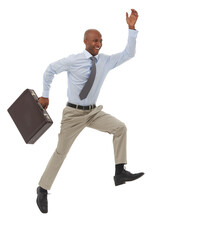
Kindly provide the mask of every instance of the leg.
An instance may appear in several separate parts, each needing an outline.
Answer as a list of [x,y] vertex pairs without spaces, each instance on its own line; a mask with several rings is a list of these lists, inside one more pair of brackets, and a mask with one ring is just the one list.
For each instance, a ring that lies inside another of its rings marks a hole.
[[127,130],[125,124],[114,117],[102,111],[99,112],[99,113],[94,116],[92,120],[87,126],[104,132],[109,132],[107,133],[113,134],[113,144],[114,148],[115,164],[121,164],[121,163],[125,164],[127,163],[126,152],[126,134]]
[[83,129],[85,126],[85,121],[84,123],[82,113],[78,111],[68,107],[66,107],[63,112],[63,116],[61,124],[61,130],[60,130],[58,142],[57,147],[50,160],[40,180],[39,185],[43,188],[49,190],[51,187],[62,164],[75,139]]
[[118,166],[122,167],[121,172],[116,172],[115,176],[114,177],[115,186],[117,186],[125,183],[128,181],[132,181],[137,179],[144,175],[144,172],[133,174],[125,170],[122,166],[127,163],[126,156],[126,134],[127,130],[125,124],[120,121],[112,116],[101,111],[95,116],[94,117],[88,126],[95,129],[112,134],[113,134],[113,139],[114,151],[116,168]]

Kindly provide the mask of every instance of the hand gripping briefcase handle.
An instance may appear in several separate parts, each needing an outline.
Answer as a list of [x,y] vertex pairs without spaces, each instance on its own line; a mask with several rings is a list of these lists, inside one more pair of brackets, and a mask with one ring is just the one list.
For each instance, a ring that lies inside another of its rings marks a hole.
[[16,100],[8,109],[8,113],[9,113],[15,124],[22,136],[24,140],[27,144],[32,144],[36,142],[47,130],[53,123],[53,122],[46,110],[44,109],[38,101],[38,97],[34,90],[30,89],[26,89]]

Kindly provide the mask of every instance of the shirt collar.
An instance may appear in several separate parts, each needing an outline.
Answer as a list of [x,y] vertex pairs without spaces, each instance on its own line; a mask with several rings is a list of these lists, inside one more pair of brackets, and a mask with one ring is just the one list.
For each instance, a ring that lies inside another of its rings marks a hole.
[[[83,52],[85,56],[87,59],[93,56],[86,50],[83,51],[85,52]],[[98,62],[99,55],[97,55],[93,57],[97,58],[96,59]]]

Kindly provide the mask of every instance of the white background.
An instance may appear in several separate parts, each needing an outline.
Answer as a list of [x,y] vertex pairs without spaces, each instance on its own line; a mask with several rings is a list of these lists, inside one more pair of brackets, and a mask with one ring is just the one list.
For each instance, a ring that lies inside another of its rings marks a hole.
[[[146,240],[187,239],[200,240],[201,202],[200,186],[201,180],[200,154],[201,136],[201,118],[200,107],[201,99],[200,66],[201,42],[199,1],[171,0],[167,1],[157,0],[91,1],[35,0],[1,1],[0,12],[1,37],[0,42],[1,90],[1,122],[0,126],[1,140],[0,196],[1,239],[7,240],[16,239],[26,240],[41,239],[69,239],[74,240],[131,239]],[[126,123],[128,130],[128,170],[133,172],[144,171],[145,175],[137,181],[117,187],[113,183],[114,163],[112,140],[111,135],[86,128],[76,140],[70,151],[48,196],[49,202],[49,213],[45,215],[39,211],[35,202],[38,182],[56,146],[62,111],[67,101],[66,95],[67,83],[66,73],[56,75],[52,85],[48,111],[55,124],[33,145],[26,145],[6,110],[26,88],[34,89],[40,97],[42,90],[42,76],[48,64],[73,53],[84,51],[83,34],[87,28],[97,28],[103,35],[103,46],[101,52],[108,54],[116,53],[123,50],[127,40],[127,26],[124,14],[133,7],[140,13],[136,27],[139,31],[137,39],[137,49],[135,58],[109,73],[104,83],[97,104],[104,105],[104,110]]]

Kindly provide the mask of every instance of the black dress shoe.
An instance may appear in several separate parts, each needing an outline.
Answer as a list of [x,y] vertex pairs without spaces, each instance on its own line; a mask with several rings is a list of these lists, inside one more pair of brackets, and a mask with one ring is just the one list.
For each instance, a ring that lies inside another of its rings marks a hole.
[[137,179],[143,176],[144,174],[143,172],[139,173],[133,174],[128,171],[127,172],[124,168],[122,172],[122,173],[115,175],[114,178],[115,186],[122,185],[120,184],[124,184],[128,181],[132,181]]
[[39,208],[42,213],[47,213],[48,211],[48,207],[47,194],[48,194],[47,190],[42,189],[40,186],[37,189],[37,197],[36,201]]

